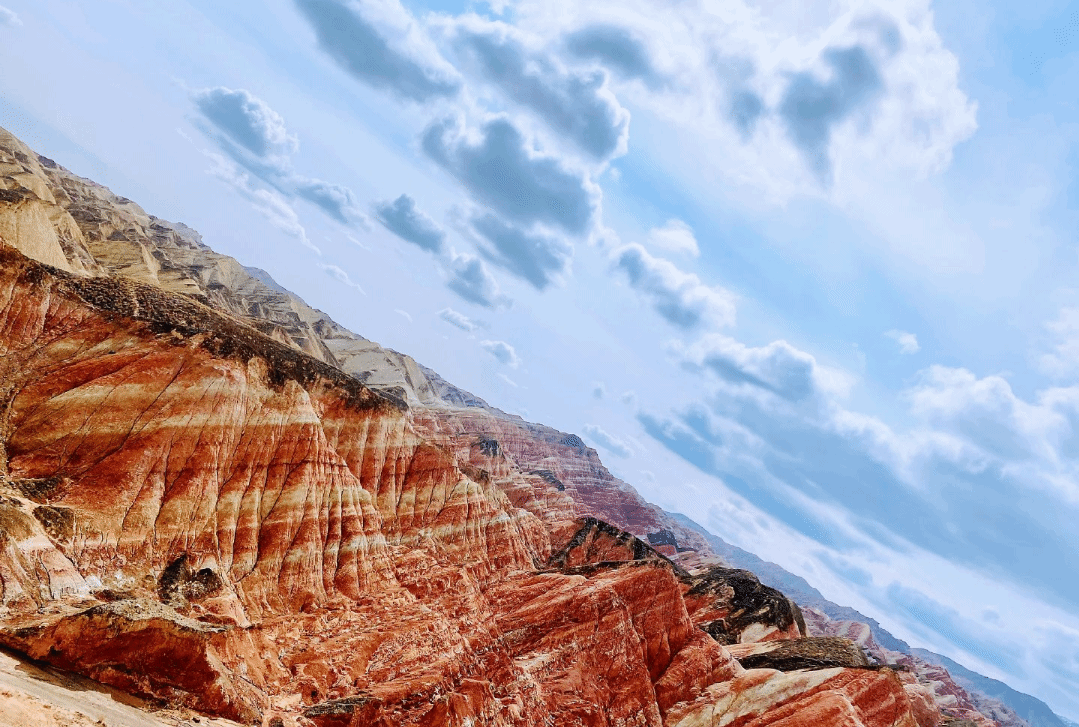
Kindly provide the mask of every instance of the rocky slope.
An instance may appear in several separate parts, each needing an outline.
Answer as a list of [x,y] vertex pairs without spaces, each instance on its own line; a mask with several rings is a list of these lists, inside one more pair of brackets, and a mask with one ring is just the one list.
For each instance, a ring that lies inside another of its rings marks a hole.
[[953,706],[949,692],[965,703],[967,709],[973,709],[1003,727],[1064,727],[1067,723],[1040,700],[1015,690],[1000,682],[976,673],[945,657],[923,649],[914,649],[902,640],[895,637],[873,619],[849,607],[841,606],[830,601],[803,579],[777,565],[723,541],[684,515],[671,513],[671,517],[704,537],[712,551],[736,567],[752,570],[763,583],[781,590],[804,608],[815,612],[814,622],[821,635],[843,632],[852,638],[870,641],[891,656],[882,658],[906,659],[923,681],[932,687],[933,675],[941,673],[932,667],[944,667],[949,688],[939,693],[932,690],[940,706],[946,710]]
[[149,216],[132,202],[76,177],[0,132],[0,644],[137,695],[244,722],[268,725],[821,725],[930,727],[943,719],[937,702],[915,674],[861,661],[843,634],[815,639],[793,601],[717,558],[701,535],[650,504],[609,473],[579,438],[502,413],[406,357],[352,334],[273,283],[269,276],[210,250],[191,229]]

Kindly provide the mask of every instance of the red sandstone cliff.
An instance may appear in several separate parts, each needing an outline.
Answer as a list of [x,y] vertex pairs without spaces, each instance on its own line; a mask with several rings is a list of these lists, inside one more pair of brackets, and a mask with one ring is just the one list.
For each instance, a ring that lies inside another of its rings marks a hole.
[[861,661],[837,642],[808,638],[801,612],[788,598],[712,557],[705,542],[613,477],[578,438],[501,413],[405,357],[349,333],[254,271],[209,250],[191,230],[150,217],[132,203],[76,177],[0,132],[0,552],[0,643],[127,691],[251,723],[339,725],[829,725],[928,727],[941,719],[932,696],[913,687],[918,678]]

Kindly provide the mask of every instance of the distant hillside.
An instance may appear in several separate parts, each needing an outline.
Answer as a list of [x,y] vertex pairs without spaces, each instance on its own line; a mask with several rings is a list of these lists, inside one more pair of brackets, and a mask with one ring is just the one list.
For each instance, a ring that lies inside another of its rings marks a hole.
[[764,584],[778,589],[801,605],[815,608],[835,620],[858,621],[869,625],[878,644],[893,651],[916,655],[930,663],[944,666],[963,689],[998,699],[1013,710],[1033,727],[1079,727],[1077,723],[1065,719],[1056,714],[1041,700],[1013,689],[1006,684],[974,672],[948,658],[926,650],[912,647],[886,630],[875,620],[849,607],[841,606],[830,601],[804,579],[787,571],[782,567],[726,542],[686,516],[678,513],[669,513],[671,517],[685,526],[698,532],[707,540],[713,551],[733,566],[753,571]]
[[966,668],[949,658],[920,648],[914,648],[913,653],[926,661],[945,667],[959,685],[970,691],[975,691],[1000,700],[1010,707],[1033,727],[1079,727],[1055,714],[1048,705],[1035,697],[1016,691],[1003,682],[982,675]]
[[685,526],[698,532],[707,540],[714,552],[735,567],[750,570],[758,576],[761,582],[783,592],[801,605],[815,608],[835,620],[856,621],[869,625],[878,644],[890,650],[910,654],[912,649],[907,643],[891,634],[876,621],[852,608],[836,604],[827,599],[804,579],[787,571],[782,567],[726,542],[686,516],[678,513],[668,513]]

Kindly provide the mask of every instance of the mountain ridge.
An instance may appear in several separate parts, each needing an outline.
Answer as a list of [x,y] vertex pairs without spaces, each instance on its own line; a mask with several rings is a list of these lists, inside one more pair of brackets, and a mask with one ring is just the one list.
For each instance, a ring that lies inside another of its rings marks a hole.
[[[839,699],[868,727],[883,724],[878,702],[900,707],[895,725],[926,727],[941,714],[936,692],[912,674],[885,670],[861,674],[852,662],[809,674],[743,669],[723,644],[804,640],[804,622],[788,597],[752,576],[717,564],[707,532],[646,502],[631,486],[612,476],[581,438],[504,413],[409,358],[346,330],[256,269],[213,252],[193,229],[148,215],[135,204],[40,157],[0,129],[0,236],[34,261],[8,254],[7,351],[27,369],[7,396],[9,421],[0,440],[0,513],[26,535],[2,544],[0,586],[15,629],[2,632],[0,640],[30,654],[56,654],[62,665],[149,695],[165,693],[228,716],[323,721],[345,709],[352,719],[468,720],[567,719],[616,689],[654,725],[678,718],[688,725],[731,695],[767,714],[795,703],[806,721]],[[160,666],[147,683],[133,684],[99,661],[101,644],[72,640],[72,632],[143,635],[148,628],[181,640],[206,684],[180,685]],[[615,685],[561,663],[563,653],[588,654],[587,633],[603,633],[625,671]],[[580,619],[583,630],[558,626],[555,643],[544,642],[542,623],[561,613]],[[292,638],[301,623],[334,667],[328,671]],[[402,610],[406,628],[368,602],[372,588]],[[453,646],[449,656],[407,643],[425,632]],[[399,640],[344,627],[356,612]],[[142,580],[110,576],[98,563],[131,563]],[[249,497],[262,478],[278,491],[271,507]],[[124,511],[100,507],[90,481],[126,504]],[[569,677],[583,689],[565,704],[555,687]],[[109,428],[130,417],[134,406],[136,441]],[[184,412],[190,424],[176,431],[160,405]],[[619,615],[615,622],[590,620],[599,601]],[[283,706],[289,680],[304,684],[297,703]],[[762,610],[748,619],[734,608],[741,602]],[[967,705],[959,716],[994,724]],[[117,472],[102,463],[118,457],[131,464]],[[556,667],[539,666],[528,655],[538,650]],[[365,672],[348,660],[357,647],[364,656]],[[51,578],[44,592],[36,574],[42,567]],[[176,446],[189,452],[177,465],[170,454]],[[436,705],[429,711],[414,699],[417,692]],[[44,369],[59,383],[32,379]],[[753,663],[779,664],[756,652]],[[794,585],[821,596],[801,578]],[[79,611],[86,597],[101,603]],[[121,389],[126,404],[109,401]]]
[[838,605],[828,599],[804,579],[771,562],[762,559],[750,552],[728,543],[691,519],[681,513],[669,513],[672,517],[701,533],[709,542],[715,552],[733,565],[753,571],[766,584],[782,591],[792,597],[800,606],[818,608],[833,620],[859,622],[868,625],[877,644],[899,653],[918,656],[928,662],[946,667],[955,680],[969,692],[1000,700],[1032,727],[1068,727],[1070,723],[1037,698],[1014,689],[1005,683],[977,673],[949,658],[926,649],[913,647],[889,632],[873,618],[865,615],[852,608]]

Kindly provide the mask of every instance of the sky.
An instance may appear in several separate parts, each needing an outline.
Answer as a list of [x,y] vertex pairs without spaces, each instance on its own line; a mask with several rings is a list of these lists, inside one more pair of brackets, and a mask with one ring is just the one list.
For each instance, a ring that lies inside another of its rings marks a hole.
[[411,356],[497,407],[584,437],[613,471],[652,502],[689,515],[723,538],[802,575],[832,600],[872,615],[893,633],[1043,699],[1062,715],[1079,720],[1079,163],[1079,6],[1059,0],[650,0],[278,0],[252,1],[0,0],[0,123],[39,152],[139,203],[151,214],[195,227],[211,247],[256,267],[357,333]]

